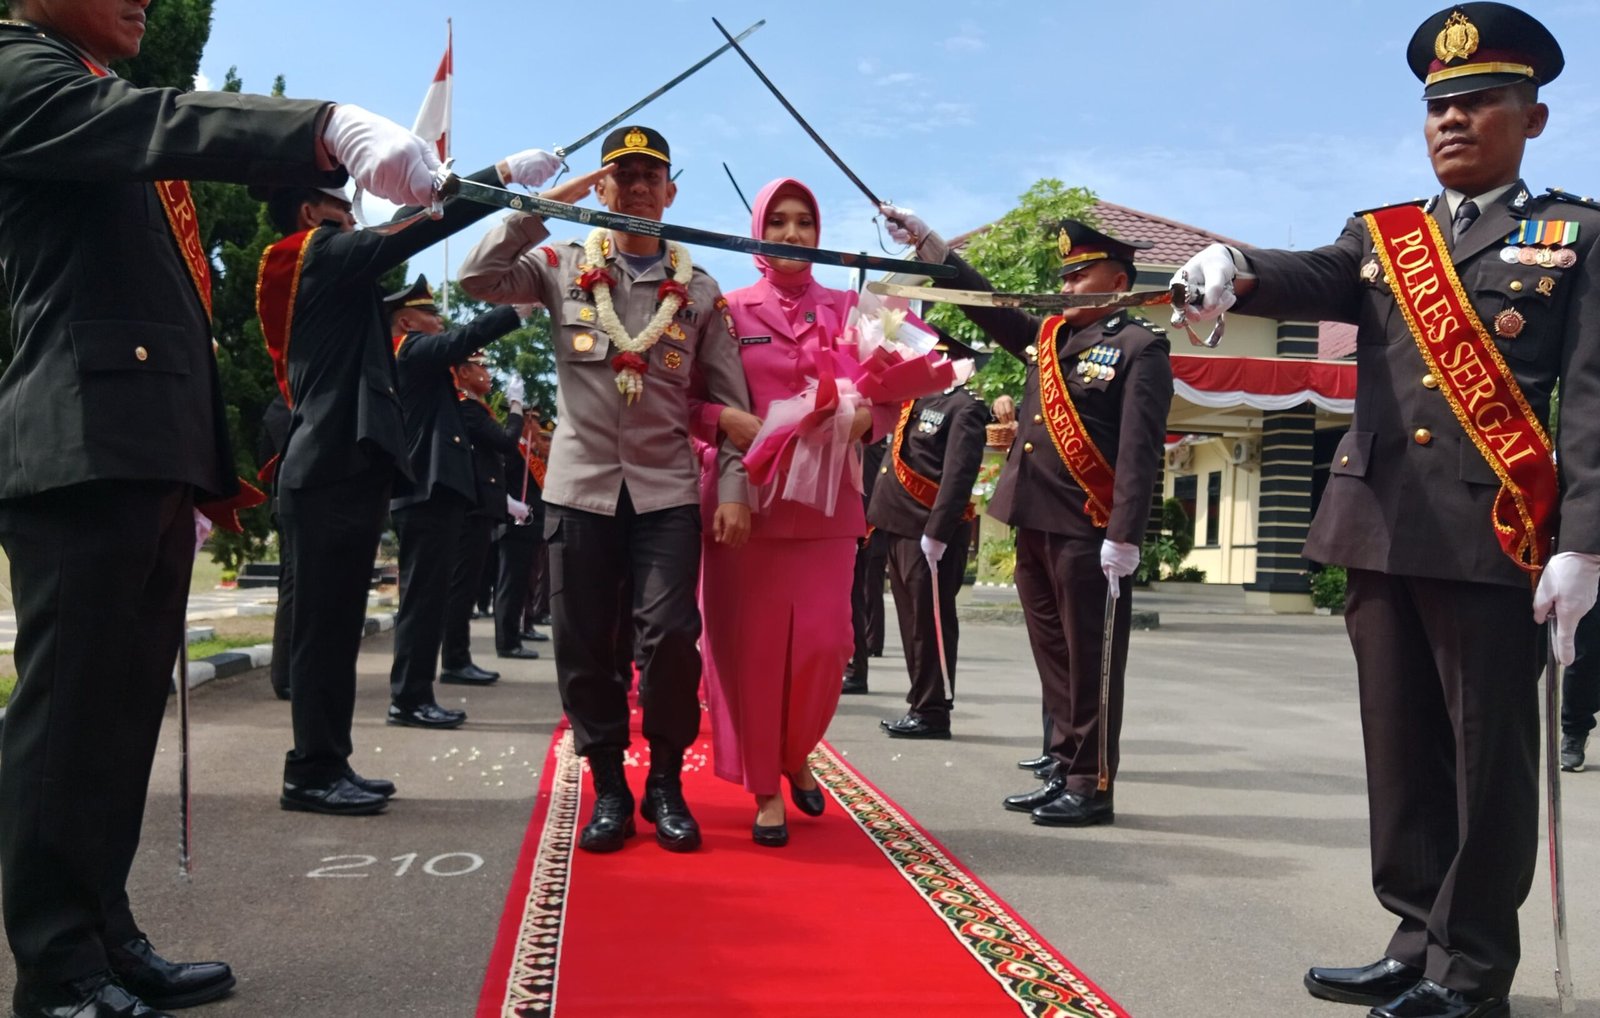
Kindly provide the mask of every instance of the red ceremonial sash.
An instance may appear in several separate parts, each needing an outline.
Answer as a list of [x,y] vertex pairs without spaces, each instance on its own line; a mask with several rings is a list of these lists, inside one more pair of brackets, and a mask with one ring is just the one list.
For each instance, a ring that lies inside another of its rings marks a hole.
[[[931,510],[934,506],[940,487],[938,483],[917,472],[904,462],[901,453],[906,432],[915,400],[903,403],[892,449],[892,460],[896,477],[911,497],[924,507]],[[976,519],[975,506],[969,500],[962,515],[963,522]]]
[[1463,289],[1436,220],[1417,206],[1405,205],[1372,212],[1364,216],[1395,298],[1425,362],[1463,429],[1502,482],[1491,511],[1491,521],[1502,550],[1522,569],[1537,573],[1549,548],[1558,501],[1558,483],[1552,444]]
[[[155,181],[154,186],[160,200],[173,237],[191,278],[192,283],[209,320],[212,314],[211,267],[200,232],[194,203],[188,181]],[[82,60],[85,66],[95,77],[108,77],[108,71],[87,60]]]
[[1095,527],[1108,528],[1114,497],[1114,472],[1104,456],[1093,442],[1068,393],[1057,353],[1057,334],[1066,325],[1062,316],[1052,316],[1043,323],[1037,346],[1040,397],[1045,425],[1058,455],[1073,479],[1087,495],[1084,509]]
[[315,230],[308,230],[284,238],[268,247],[264,252],[259,266],[256,290],[256,308],[266,346],[272,361],[276,382],[288,406],[292,409],[294,404],[289,385],[287,356],[291,337],[294,310],[305,257]]
[[548,467],[547,461],[542,457],[530,453],[527,459],[527,466],[535,482],[542,492],[545,486]]

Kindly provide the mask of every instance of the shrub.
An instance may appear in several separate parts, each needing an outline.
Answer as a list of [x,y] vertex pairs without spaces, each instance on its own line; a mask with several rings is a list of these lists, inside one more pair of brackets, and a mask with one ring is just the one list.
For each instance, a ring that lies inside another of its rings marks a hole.
[[985,540],[980,548],[978,578],[986,582],[999,583],[1013,583],[1016,560],[1016,549],[1014,532],[1009,532],[1005,538]]
[[1163,501],[1158,535],[1146,541],[1142,549],[1141,562],[1135,577],[1137,582],[1144,583],[1174,574],[1193,548],[1194,538],[1191,521],[1178,499],[1168,498]]
[[1183,582],[1204,583],[1206,574],[1204,570],[1196,566],[1187,566],[1173,570],[1165,579],[1174,582]]
[[1346,570],[1339,566],[1326,566],[1314,573],[1311,578],[1311,597],[1314,608],[1343,609],[1346,602]]

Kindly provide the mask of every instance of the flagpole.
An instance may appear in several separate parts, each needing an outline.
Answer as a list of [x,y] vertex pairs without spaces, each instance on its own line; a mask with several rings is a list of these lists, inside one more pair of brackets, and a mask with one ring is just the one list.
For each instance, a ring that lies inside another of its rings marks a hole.
[[[449,66],[446,89],[446,105],[445,162],[449,160],[452,141],[450,128],[453,124],[453,19],[447,17],[447,62]],[[449,240],[447,235],[443,243],[444,267],[444,281],[441,293],[441,310],[446,317],[449,313],[449,287],[450,275]]]

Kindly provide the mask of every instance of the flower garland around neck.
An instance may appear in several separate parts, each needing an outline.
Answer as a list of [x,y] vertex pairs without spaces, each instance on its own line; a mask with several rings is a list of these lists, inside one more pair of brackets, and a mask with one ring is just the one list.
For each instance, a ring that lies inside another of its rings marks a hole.
[[654,346],[688,298],[687,286],[692,276],[692,264],[687,248],[667,241],[673,277],[660,285],[657,294],[659,307],[638,337],[629,335],[615,310],[611,291],[616,279],[604,266],[609,249],[609,229],[594,229],[584,242],[585,263],[579,266],[577,285],[593,293],[599,323],[614,347],[620,351],[609,363],[617,375],[616,386],[629,405],[637,401],[643,390],[643,378],[649,367],[644,355]]

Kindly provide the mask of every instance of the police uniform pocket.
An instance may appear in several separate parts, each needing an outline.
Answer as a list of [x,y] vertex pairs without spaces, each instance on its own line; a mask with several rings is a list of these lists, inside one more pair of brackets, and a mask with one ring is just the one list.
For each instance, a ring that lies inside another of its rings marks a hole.
[[1373,433],[1350,431],[1343,437],[1335,451],[1330,469],[1330,474],[1357,477],[1363,477],[1367,475],[1374,437]]
[[603,360],[609,355],[609,338],[599,325],[597,311],[594,306],[583,301],[568,299],[562,304],[562,327],[556,343],[558,359],[582,362]]
[[1501,482],[1498,476],[1480,451],[1469,439],[1463,439],[1460,445],[1459,478],[1467,483],[1498,486]]
[[649,374],[652,381],[664,380],[676,386],[687,386],[693,358],[692,351],[688,349],[687,344],[664,334],[655,344],[649,353]]
[[118,372],[186,376],[191,375],[190,358],[195,342],[186,336],[186,330],[178,326],[139,322],[115,321],[74,322],[70,327],[74,357],[80,374]]
[[1561,270],[1557,268],[1507,266],[1476,293],[1475,305],[1489,334],[1494,337],[1500,350],[1512,359],[1526,362],[1538,359],[1545,344],[1545,337],[1555,328],[1552,302],[1560,282]]

